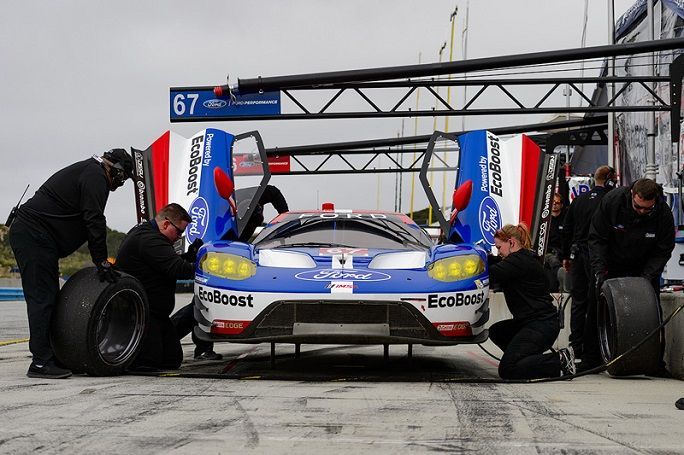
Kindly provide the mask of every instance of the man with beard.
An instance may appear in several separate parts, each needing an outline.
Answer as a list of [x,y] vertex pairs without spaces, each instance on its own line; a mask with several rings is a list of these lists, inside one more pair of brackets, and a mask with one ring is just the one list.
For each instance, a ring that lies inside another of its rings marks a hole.
[[659,296],[660,276],[675,246],[675,230],[672,212],[664,200],[661,188],[654,180],[643,178],[638,180],[630,187],[617,188],[604,196],[593,216],[588,241],[591,266],[594,277],[593,287],[596,291],[593,298],[589,298],[584,340],[584,354],[582,360],[581,370],[587,370],[601,364],[596,318],[596,303],[599,290],[606,279],[631,276],[647,278]]

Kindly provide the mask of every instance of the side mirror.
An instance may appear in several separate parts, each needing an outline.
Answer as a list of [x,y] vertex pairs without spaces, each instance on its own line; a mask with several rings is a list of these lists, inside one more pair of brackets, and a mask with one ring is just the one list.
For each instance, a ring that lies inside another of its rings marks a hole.
[[465,209],[468,205],[472,196],[473,186],[472,180],[468,180],[454,190],[452,198],[452,213],[450,219],[452,223],[457,214]]
[[221,169],[217,166],[214,170],[214,183],[217,191],[220,196],[224,199],[228,201],[233,212],[235,215],[237,212],[234,200],[232,199],[232,195],[234,191],[234,183],[230,177]]

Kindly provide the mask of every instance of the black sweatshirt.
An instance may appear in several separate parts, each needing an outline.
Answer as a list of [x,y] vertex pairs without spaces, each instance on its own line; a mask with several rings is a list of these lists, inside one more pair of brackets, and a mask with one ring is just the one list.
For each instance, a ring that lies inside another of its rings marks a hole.
[[492,286],[502,287],[507,305],[515,320],[523,321],[545,319],[556,315],[556,311],[549,293],[547,280],[542,264],[531,250],[522,249],[502,259],[491,256],[489,262],[489,275]]
[[104,212],[109,193],[108,181],[104,168],[95,159],[91,158],[71,165],[55,173],[37,190],[34,196],[21,206],[18,217],[33,226],[45,231],[53,238],[58,250],[60,257],[67,257],[87,241],[93,263],[99,264],[108,257],[106,238],[106,220]]
[[192,279],[194,275],[194,264],[177,255],[170,240],[161,233],[156,222],[152,220],[136,226],[130,230],[119,248],[116,265],[122,270],[140,280],[147,294],[150,310],[154,317],[169,317],[175,307],[175,297],[176,279]]
[[625,276],[643,276],[650,280],[660,275],[669,259],[675,244],[675,229],[673,216],[669,207],[661,197],[657,197],[655,208],[646,216],[638,216],[633,208],[630,187],[621,187],[610,192],[604,196],[592,218],[589,236],[589,252],[593,272],[608,272],[610,277]]
[[577,245],[586,251],[589,234],[589,230],[593,214],[604,195],[608,193],[608,189],[603,186],[596,186],[588,192],[582,193],[575,198],[570,205],[564,221],[563,232],[563,259],[570,259],[571,245]]

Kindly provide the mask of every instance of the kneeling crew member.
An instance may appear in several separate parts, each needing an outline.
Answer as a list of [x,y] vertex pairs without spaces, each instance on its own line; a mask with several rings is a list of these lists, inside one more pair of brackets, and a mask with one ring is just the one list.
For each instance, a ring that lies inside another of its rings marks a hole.
[[18,209],[16,219],[11,223],[9,240],[22,277],[22,285],[27,306],[30,336],[29,346],[33,359],[27,373],[28,377],[51,379],[65,378],[71,376],[71,371],[56,364],[50,340],[50,327],[59,292],[59,273],[58,260],[72,254],[87,240],[92,262],[97,266],[100,280],[115,281],[116,273],[107,261],[106,222],[104,211],[109,193],[123,185],[126,179],[132,176],[133,160],[124,149],[112,149],[100,157],[96,156],[69,166],[52,175],[38,190],[35,195]]
[[[193,257],[177,255],[172,244],[181,238],[191,219],[185,209],[177,204],[171,203],[160,210],[153,220],[141,224],[130,230],[121,245],[117,257],[117,267],[141,281],[148,297],[150,313],[150,323],[139,354],[130,369],[139,370],[177,369],[181,365],[183,354],[179,334],[170,317],[175,305],[175,295],[176,281],[180,279],[193,279],[195,266]],[[195,253],[199,246],[194,243],[191,248]],[[210,342],[207,350],[212,350]]]
[[501,379],[531,379],[574,374],[575,370],[573,352],[567,349],[544,354],[555,342],[560,330],[557,312],[553,304],[543,266],[541,262],[531,249],[531,241],[528,229],[524,224],[514,225],[508,224],[495,233],[495,245],[499,253],[499,257],[490,257],[489,272],[491,285],[500,287],[503,291],[507,305],[514,318],[498,322],[489,329],[489,337],[503,352],[498,371]]

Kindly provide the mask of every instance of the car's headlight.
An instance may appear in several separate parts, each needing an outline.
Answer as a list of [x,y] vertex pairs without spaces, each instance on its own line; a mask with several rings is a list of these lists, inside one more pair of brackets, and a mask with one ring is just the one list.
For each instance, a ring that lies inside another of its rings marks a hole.
[[485,266],[484,262],[480,256],[475,254],[467,254],[438,260],[428,266],[428,275],[432,278],[436,280],[448,282],[462,280],[476,276],[480,274],[485,270]]
[[214,252],[208,252],[200,261],[199,268],[204,272],[212,275],[233,280],[243,280],[253,276],[256,272],[256,265],[248,259],[241,256],[231,254]]

